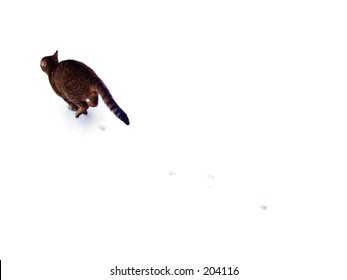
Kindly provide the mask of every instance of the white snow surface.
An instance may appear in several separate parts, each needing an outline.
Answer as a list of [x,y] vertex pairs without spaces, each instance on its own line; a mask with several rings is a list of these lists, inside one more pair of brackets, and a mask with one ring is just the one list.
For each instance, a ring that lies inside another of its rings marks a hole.
[[[3,279],[170,279],[230,279],[226,276],[202,276],[204,266],[238,267],[240,274],[231,279],[346,279],[346,243],[347,97],[347,10],[344,1],[194,1],[190,0],[162,1],[25,1],[19,0],[0,3],[1,46],[0,57],[1,90],[0,185],[0,255]],[[125,125],[113,115],[101,100],[98,107],[89,109],[89,114],[76,119],[63,100],[55,95],[39,65],[41,57],[53,54],[57,49],[60,60],[75,59],[88,64],[103,80],[118,103],[129,116],[130,126]],[[191,268],[201,271],[194,276],[110,276],[113,267],[160,268],[166,265],[171,268]]]

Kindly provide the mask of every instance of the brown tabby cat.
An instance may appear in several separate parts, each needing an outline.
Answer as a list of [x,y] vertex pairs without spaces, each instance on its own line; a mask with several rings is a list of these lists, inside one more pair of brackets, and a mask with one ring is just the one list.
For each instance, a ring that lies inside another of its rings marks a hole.
[[126,114],[115,101],[106,86],[103,82],[90,67],[78,61],[72,60],[58,61],[58,50],[53,55],[42,58],[40,65],[43,71],[48,75],[49,81],[54,91],[69,104],[70,109],[76,112],[75,115],[77,119],[82,114],[87,114],[87,110],[89,107],[96,107],[98,104],[98,95],[99,93],[105,103],[114,114],[127,125],[130,125],[129,120]]

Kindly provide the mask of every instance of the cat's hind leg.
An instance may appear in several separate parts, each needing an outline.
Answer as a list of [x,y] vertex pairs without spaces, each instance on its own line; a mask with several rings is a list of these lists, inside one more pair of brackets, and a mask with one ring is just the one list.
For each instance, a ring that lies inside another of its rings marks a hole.
[[[69,109],[75,112],[76,112],[76,118],[78,118],[81,113],[78,114],[78,117],[77,114],[77,110],[78,112],[80,108],[81,107],[77,105],[79,104],[75,104],[76,102],[76,100],[70,100],[70,98],[65,97],[68,95],[64,94],[60,94],[62,93],[58,94],[62,97],[65,102],[69,105]],[[86,115],[88,114],[87,110],[84,110],[82,113]]]
[[73,111],[77,111],[78,110],[78,106],[77,106],[69,100],[66,98],[62,96],[63,100],[69,105],[69,109]]
[[89,106],[92,107],[96,107],[98,104],[98,93],[96,92],[94,93],[86,100]]
[[[73,102],[68,101],[69,107],[70,110],[75,111],[75,112],[79,110],[79,107],[72,103]],[[86,115],[89,113],[86,111],[85,111],[82,113]]]
[[78,106],[78,110],[76,111],[75,116],[77,118],[82,114],[86,114],[87,112],[87,110],[89,107],[87,103],[88,102],[83,101],[79,101],[76,105]]

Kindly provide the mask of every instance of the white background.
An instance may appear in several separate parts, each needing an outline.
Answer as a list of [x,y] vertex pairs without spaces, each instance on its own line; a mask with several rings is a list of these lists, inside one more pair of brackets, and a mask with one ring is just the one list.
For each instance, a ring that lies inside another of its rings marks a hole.
[[[145,279],[139,276],[125,277],[109,276],[109,270],[115,266],[143,268],[153,267],[190,268],[203,270],[204,266],[238,266],[240,273],[238,277],[214,276],[215,279],[346,279],[346,181],[347,135],[346,131],[347,11],[344,1],[104,1],[19,1],[1,1],[0,8],[0,75],[1,79],[0,140],[0,255],[3,279]],[[78,119],[54,93],[39,66],[42,57],[53,54],[57,49],[61,60],[72,58],[86,63],[102,78],[119,104],[129,116],[131,126],[126,126],[113,115],[103,103]],[[150,277],[146,279],[213,279],[199,273],[198,277]]]

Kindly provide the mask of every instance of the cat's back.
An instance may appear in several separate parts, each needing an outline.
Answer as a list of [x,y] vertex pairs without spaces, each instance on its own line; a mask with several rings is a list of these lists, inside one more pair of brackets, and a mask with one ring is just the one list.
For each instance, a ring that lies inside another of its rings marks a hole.
[[67,77],[73,78],[71,77],[79,77],[90,78],[94,79],[98,77],[94,71],[84,63],[74,60],[65,60],[60,62],[55,70],[55,75]]

